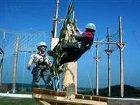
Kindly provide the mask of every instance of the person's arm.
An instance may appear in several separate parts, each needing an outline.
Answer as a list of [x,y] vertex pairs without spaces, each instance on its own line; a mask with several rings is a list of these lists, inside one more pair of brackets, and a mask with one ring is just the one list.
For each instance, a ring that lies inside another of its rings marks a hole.
[[52,64],[48,57],[46,57],[45,60],[46,66],[50,68],[52,65]]
[[29,60],[27,65],[27,69],[30,70],[31,69],[31,65],[32,65],[34,59],[34,55],[31,55],[30,59]]
[[72,29],[74,33],[74,36],[76,40],[81,41],[84,37],[85,39],[85,37],[78,27],[77,27],[75,31],[73,27]]
[[75,39],[79,41],[83,40],[85,37],[83,34],[77,34],[76,36],[75,34]]

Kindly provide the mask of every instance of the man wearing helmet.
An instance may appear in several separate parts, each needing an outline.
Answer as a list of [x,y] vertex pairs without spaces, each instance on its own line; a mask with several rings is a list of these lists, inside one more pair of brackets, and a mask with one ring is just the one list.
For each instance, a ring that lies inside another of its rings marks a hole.
[[47,89],[52,89],[52,85],[50,73],[50,69],[52,65],[50,61],[46,55],[45,54],[47,46],[45,42],[40,42],[38,46],[37,47],[38,52],[36,54],[32,54],[29,60],[27,67],[28,70],[32,70],[31,69],[32,64],[36,65],[34,66],[32,71],[33,77],[33,82],[32,80],[33,87],[37,87],[39,86],[39,82],[41,78],[42,78],[44,82]]
[[[62,58],[60,62],[60,65],[68,62],[76,61],[80,58],[82,54],[88,50],[91,46],[93,42],[96,29],[96,26],[92,23],[88,23],[86,26],[85,31],[81,34],[79,30],[77,30],[77,33],[75,31],[75,37],[76,41],[74,42],[65,43],[62,47],[62,48],[65,53],[65,54]],[[78,33],[78,35],[76,34]]]

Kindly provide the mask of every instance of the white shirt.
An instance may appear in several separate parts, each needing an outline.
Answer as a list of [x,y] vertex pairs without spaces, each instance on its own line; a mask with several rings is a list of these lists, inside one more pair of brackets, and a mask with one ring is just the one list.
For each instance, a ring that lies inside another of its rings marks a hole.
[[36,64],[34,65],[38,64],[39,61],[40,63],[44,61],[45,58],[45,62],[47,66],[48,65],[50,68],[52,65],[50,61],[47,56],[45,57],[44,57],[39,54],[32,54],[28,62],[28,65],[26,66],[31,67],[32,64]]

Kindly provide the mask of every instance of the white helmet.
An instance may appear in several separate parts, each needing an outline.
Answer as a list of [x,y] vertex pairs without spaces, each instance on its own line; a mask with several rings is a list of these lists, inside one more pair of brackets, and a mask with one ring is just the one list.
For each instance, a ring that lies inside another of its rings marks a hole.
[[96,28],[95,24],[91,23],[88,23],[86,26],[87,30],[88,29],[96,30]]
[[47,44],[44,42],[40,42],[37,47],[38,49],[40,46],[44,46],[47,47]]

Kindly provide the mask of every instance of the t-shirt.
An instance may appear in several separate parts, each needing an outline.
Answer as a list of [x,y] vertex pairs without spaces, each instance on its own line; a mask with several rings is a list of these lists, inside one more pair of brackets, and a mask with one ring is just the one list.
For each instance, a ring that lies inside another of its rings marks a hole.
[[93,41],[94,37],[93,33],[91,32],[85,32],[81,35],[83,35],[83,40],[81,41],[83,41],[85,45],[90,44],[91,45]]
[[40,65],[43,61],[46,65],[51,66],[52,65],[49,59],[48,58],[48,57],[40,55],[41,54],[32,54],[29,60],[28,65],[29,66],[31,66],[33,64],[38,65],[40,62]]

